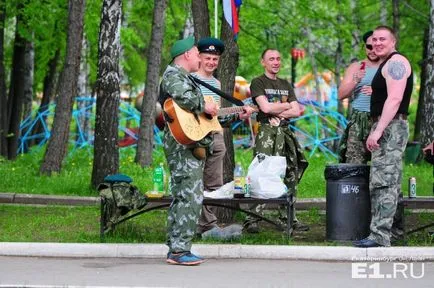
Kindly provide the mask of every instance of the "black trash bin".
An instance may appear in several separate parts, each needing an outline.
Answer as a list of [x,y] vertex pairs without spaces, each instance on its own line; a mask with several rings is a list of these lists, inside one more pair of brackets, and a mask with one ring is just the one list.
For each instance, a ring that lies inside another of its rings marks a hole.
[[369,180],[369,175],[370,169],[368,165],[350,164],[337,164],[333,165],[327,165],[325,169],[325,178],[327,182],[326,195],[326,240],[359,240],[368,236],[371,216],[370,205]]

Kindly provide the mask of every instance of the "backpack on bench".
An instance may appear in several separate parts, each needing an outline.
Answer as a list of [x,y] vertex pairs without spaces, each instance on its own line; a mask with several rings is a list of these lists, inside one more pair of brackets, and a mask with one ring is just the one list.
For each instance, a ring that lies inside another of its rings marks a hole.
[[147,201],[146,196],[142,194],[137,187],[131,184],[132,180],[130,177],[122,174],[116,174],[114,175],[110,175],[104,178],[104,182],[98,185],[98,190],[100,194],[102,207],[101,216],[101,220],[104,232],[111,230],[112,226],[116,224],[120,218],[120,217],[125,215],[132,210],[136,209],[140,209],[147,205]]

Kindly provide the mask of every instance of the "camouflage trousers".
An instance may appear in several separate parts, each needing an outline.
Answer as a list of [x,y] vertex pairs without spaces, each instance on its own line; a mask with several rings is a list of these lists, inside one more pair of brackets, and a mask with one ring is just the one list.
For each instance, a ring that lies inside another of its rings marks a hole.
[[203,198],[203,173],[204,161],[199,160],[193,156],[191,148],[190,149],[180,150],[175,153],[169,154],[169,151],[165,151],[169,169],[171,176],[171,189],[173,200],[169,208],[167,223],[167,244],[170,252],[176,253],[186,251],[190,251],[201,211]]
[[[303,150],[300,146],[293,132],[287,127],[278,127],[267,124],[261,124],[256,139],[255,144],[254,155],[262,153],[266,155],[275,156],[282,156],[286,157],[287,167],[284,182],[288,189],[288,193],[292,193],[295,201],[297,192],[297,185],[301,179],[308,163],[304,156]],[[252,205],[249,210],[263,216],[264,204]],[[286,211],[283,206],[278,209],[279,216],[277,221],[281,220],[282,224],[286,224]],[[250,216],[246,217],[245,225],[248,225],[253,222],[258,222],[257,218]],[[293,209],[293,219],[297,220],[295,216],[295,209]]]
[[[372,152],[370,179],[371,209],[372,216],[371,221],[369,238],[384,246],[390,246],[390,240],[392,231],[392,224],[396,213],[402,176],[402,158],[408,140],[409,132],[408,124],[406,120],[393,120],[385,130],[379,141],[380,147]],[[372,131],[374,131],[378,123],[373,124]]]
[[367,164],[370,157],[370,153],[367,149],[365,144],[369,134],[372,123],[369,112],[364,112],[353,109],[351,113],[349,121],[340,142],[339,147],[339,163]]

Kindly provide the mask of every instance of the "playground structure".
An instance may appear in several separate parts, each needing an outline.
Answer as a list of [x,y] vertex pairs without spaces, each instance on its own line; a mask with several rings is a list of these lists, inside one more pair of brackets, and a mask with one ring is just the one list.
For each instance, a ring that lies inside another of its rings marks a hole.
[[[318,103],[312,95],[311,88],[307,87],[313,76],[308,75],[297,82],[295,91],[302,107],[302,115],[290,121],[290,127],[296,134],[302,147],[310,151],[309,156],[311,156],[316,152],[322,152],[328,157],[334,158],[338,157],[334,151],[346,125],[346,118],[332,109],[329,104]],[[93,129],[95,121],[95,98],[89,97],[76,97],[77,104],[73,107],[70,140],[72,152],[78,149],[92,147],[94,139]],[[50,136],[50,129],[54,116],[55,104],[50,104],[43,112],[33,111],[20,125],[20,135],[18,153],[26,153],[32,146],[41,147],[46,144]],[[121,101],[119,109],[119,148],[136,145],[138,137],[138,128],[140,124],[140,113],[138,109],[141,105],[138,100],[133,104],[128,101]],[[254,146],[254,141],[257,124],[254,120],[250,119],[246,121],[238,121],[232,125],[235,146],[250,147]],[[249,84],[244,78],[237,76],[233,96],[247,104],[251,104]],[[161,106],[157,104],[156,109],[154,131],[154,145],[162,145],[161,131],[165,125],[161,111]],[[320,92],[325,93],[329,100],[335,97],[332,87],[323,86],[328,89]],[[42,125],[42,133],[35,134],[34,128],[38,125]],[[324,78],[324,84],[330,86]]]

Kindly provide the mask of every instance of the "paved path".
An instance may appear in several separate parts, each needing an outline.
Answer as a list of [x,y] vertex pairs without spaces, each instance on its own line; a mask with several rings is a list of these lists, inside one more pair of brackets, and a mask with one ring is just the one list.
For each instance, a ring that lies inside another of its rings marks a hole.
[[[400,267],[394,267],[394,263],[359,263],[356,271],[352,262],[324,262],[280,260],[236,259],[210,259],[201,265],[193,267],[175,266],[166,264],[163,259],[119,258],[44,258],[22,257],[0,257],[0,287],[145,287],[251,287],[385,287],[391,287],[395,288],[404,287],[431,287],[434,282],[434,263],[414,263],[410,271],[410,264],[401,263]],[[385,279],[353,279],[353,274],[359,277],[385,276]],[[374,270],[365,265],[373,265],[379,269],[377,274],[373,274]],[[408,269],[404,272],[399,272],[396,268],[402,269],[406,264]],[[419,276],[421,279],[412,279]]]

